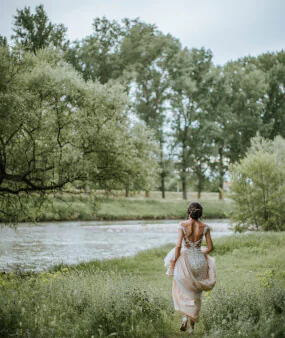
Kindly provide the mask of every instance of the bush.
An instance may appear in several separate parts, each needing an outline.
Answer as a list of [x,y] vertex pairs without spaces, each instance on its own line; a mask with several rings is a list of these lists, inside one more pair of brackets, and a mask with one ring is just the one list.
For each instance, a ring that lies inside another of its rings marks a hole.
[[212,292],[203,305],[201,315],[201,319],[207,336],[214,337],[280,337],[284,337],[285,327],[285,290],[277,283],[273,283],[270,288],[256,288],[248,290],[235,290],[227,291],[222,289],[218,289]]
[[285,230],[285,158],[284,154],[285,150],[285,140],[279,137],[272,141],[267,141],[258,136],[252,140],[251,147],[246,156],[240,163],[233,165],[231,169],[231,190],[230,197],[232,201],[229,214],[232,220],[235,224],[236,230],[244,230],[250,228],[266,230]]

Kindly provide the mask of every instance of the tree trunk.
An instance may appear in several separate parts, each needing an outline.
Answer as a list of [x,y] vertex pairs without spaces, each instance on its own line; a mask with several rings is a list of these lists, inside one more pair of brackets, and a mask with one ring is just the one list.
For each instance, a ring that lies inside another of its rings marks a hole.
[[222,145],[219,149],[219,199],[222,200],[223,198],[223,190],[224,178],[223,161],[223,148]]
[[161,173],[161,186],[162,198],[165,199],[165,177],[164,162],[163,145],[163,140],[161,136],[160,138],[160,164],[162,172]]
[[202,187],[202,182],[203,180],[201,175],[199,175],[198,182],[198,188],[197,186],[198,190],[197,188],[198,192],[198,199],[201,199]]
[[150,197],[150,193],[147,189],[145,192],[145,197],[148,198]]
[[202,171],[201,164],[199,164],[198,171],[198,183],[197,187],[198,195],[198,199],[201,199],[201,196],[203,184],[203,177],[204,179]]
[[181,179],[182,181],[182,185],[183,199],[186,200],[187,200],[187,190],[186,175],[186,171],[184,167],[183,170],[183,171]]
[[129,197],[129,187],[127,184],[125,187],[125,196],[126,198]]
[[163,171],[161,174],[161,187],[162,197],[164,200],[165,196],[165,175]]
[[186,162],[187,164],[186,157],[186,145],[185,138],[182,145],[182,175],[181,180],[182,178],[182,185],[183,199],[186,200],[187,200],[187,191],[186,174]]

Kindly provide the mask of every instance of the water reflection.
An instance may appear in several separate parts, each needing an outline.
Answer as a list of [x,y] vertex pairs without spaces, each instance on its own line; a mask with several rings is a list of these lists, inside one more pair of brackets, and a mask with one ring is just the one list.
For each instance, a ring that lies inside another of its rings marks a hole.
[[[84,261],[90,261],[96,259],[105,259],[133,255],[139,251],[169,243],[175,243],[177,235],[177,221],[172,221],[165,220],[161,221],[144,221],[100,222],[76,222],[42,223],[36,226],[25,224],[21,224],[15,233],[14,229],[6,228],[0,229],[0,270],[8,271],[13,270],[18,267],[24,270],[42,270],[51,266],[62,262],[70,264],[75,264]],[[227,220],[211,220],[206,222],[212,227],[212,237],[215,238],[233,233],[228,228],[228,224]]]

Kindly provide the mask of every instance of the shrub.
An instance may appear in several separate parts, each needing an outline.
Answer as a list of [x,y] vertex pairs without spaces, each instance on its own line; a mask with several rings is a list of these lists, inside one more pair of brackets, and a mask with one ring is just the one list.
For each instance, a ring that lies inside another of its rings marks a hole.
[[285,290],[275,282],[270,288],[263,289],[258,288],[246,290],[235,290],[227,291],[223,289],[218,289],[212,292],[211,296],[206,299],[203,305],[201,315],[201,320],[205,330],[206,336],[215,337],[280,337],[284,337],[285,327]]
[[285,230],[285,215],[284,211],[285,207],[285,158],[284,154],[285,150],[285,140],[279,137],[272,141],[267,141],[258,136],[252,140],[251,146],[245,158],[231,167],[231,190],[230,197],[232,201],[229,214],[235,224],[236,230],[244,230],[250,228],[266,230]]

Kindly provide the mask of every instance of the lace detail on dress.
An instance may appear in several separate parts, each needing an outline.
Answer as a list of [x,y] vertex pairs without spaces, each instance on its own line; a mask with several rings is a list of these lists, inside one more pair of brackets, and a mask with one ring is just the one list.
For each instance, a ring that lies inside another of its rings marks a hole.
[[204,229],[202,238],[198,241],[192,242],[186,237],[186,231],[184,227],[180,225],[179,228],[182,229],[184,235],[183,239],[184,243],[183,244],[184,250],[186,250],[186,254],[191,256],[191,269],[189,272],[192,276],[195,279],[199,281],[204,280],[207,276],[207,269],[206,260],[204,255],[201,250],[201,244],[203,237],[206,233],[208,231],[209,227],[206,225]]
[[203,231],[203,235],[201,239],[197,241],[193,242],[190,241],[186,236],[186,231],[184,227],[180,225],[179,226],[178,228],[182,229],[184,235],[183,239],[185,244],[186,244],[186,248],[187,246],[187,245],[191,247],[191,248],[196,247],[200,244],[201,244],[202,240],[209,228],[208,225],[206,225]]

